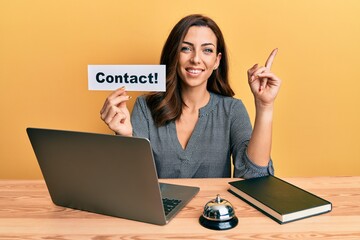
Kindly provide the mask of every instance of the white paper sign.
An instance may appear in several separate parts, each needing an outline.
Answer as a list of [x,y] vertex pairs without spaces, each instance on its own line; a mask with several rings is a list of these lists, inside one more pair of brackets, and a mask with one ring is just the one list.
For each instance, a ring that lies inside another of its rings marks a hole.
[[124,86],[127,91],[166,91],[166,70],[165,65],[88,65],[88,90],[115,90],[119,88]]

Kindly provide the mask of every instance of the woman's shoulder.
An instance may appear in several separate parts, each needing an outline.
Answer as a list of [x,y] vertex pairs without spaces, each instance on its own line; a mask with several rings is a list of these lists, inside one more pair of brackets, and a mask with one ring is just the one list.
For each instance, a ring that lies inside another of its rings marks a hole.
[[133,107],[133,113],[134,111],[136,112],[140,111],[148,118],[151,114],[150,110],[147,104],[146,95],[141,95],[137,97]]
[[215,94],[214,98],[216,98],[218,103],[217,104],[218,114],[229,117],[233,121],[239,120],[242,121],[245,119],[248,119],[248,113],[246,108],[241,99],[236,98],[228,96],[224,96],[217,94]]
[[223,105],[224,107],[232,109],[233,108],[243,108],[244,106],[244,105],[241,99],[236,98],[228,96],[224,96],[219,94],[214,93],[210,93],[212,94],[215,101],[219,104]]
[[137,97],[136,100],[135,105],[139,105],[140,107],[146,109],[144,108],[148,108],[147,107],[146,95],[141,95]]

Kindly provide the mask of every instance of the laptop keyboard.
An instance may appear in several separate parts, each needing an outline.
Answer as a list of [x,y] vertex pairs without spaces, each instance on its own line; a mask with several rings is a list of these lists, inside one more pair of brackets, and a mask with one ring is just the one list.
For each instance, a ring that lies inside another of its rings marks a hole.
[[181,201],[181,200],[165,198],[162,199],[165,213],[165,215],[168,215]]

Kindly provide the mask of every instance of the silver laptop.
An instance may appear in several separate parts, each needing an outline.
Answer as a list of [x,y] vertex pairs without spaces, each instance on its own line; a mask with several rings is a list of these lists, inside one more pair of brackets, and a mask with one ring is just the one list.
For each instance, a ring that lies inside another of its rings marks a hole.
[[160,225],[165,225],[199,192],[198,187],[159,183],[150,143],[146,138],[129,137],[101,134],[47,129],[27,128],[27,132],[51,197],[54,204],[65,207],[144,222]]

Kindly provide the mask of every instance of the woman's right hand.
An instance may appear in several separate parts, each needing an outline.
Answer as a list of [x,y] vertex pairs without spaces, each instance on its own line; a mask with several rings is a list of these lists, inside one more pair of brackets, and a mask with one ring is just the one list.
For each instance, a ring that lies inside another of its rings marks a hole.
[[132,136],[132,127],[130,119],[130,114],[128,109],[125,103],[132,97],[128,96],[124,87],[115,90],[111,95],[109,95],[104,104],[100,112],[101,119],[105,122],[112,131],[119,135]]

